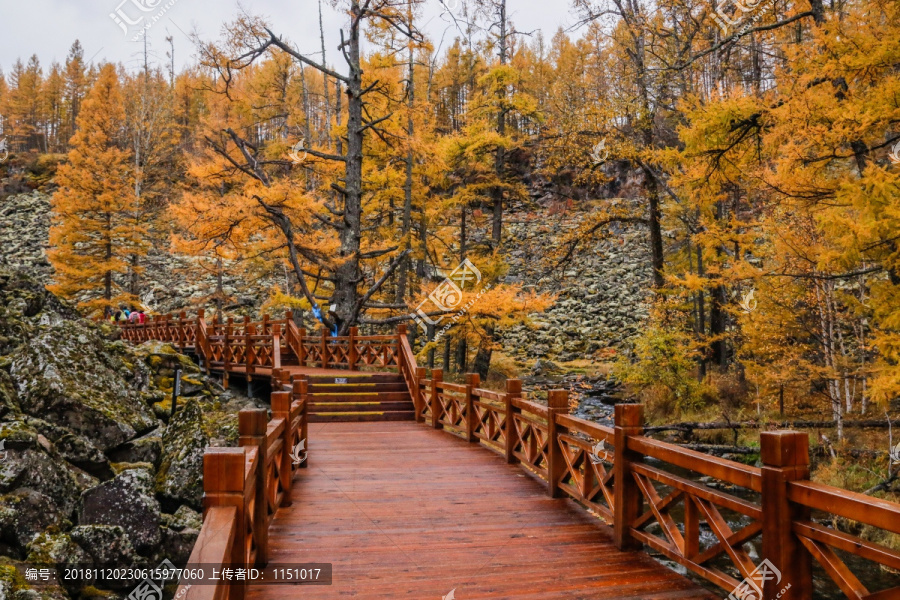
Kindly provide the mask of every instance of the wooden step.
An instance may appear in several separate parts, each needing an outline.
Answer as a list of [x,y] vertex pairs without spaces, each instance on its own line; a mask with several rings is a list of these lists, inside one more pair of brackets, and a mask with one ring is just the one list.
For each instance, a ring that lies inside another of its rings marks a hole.
[[401,392],[380,392],[358,393],[310,393],[309,398],[311,403],[324,402],[342,402],[391,401],[411,401],[411,395],[406,391]]
[[394,411],[401,411],[414,410],[414,406],[410,400],[405,402],[353,402],[325,403],[311,403],[309,407],[309,414],[315,414],[341,412],[371,412]]
[[311,393],[333,393],[337,392],[346,393],[397,392],[404,392],[408,391],[406,383],[401,381],[394,383],[361,383],[351,382],[346,384],[324,383],[309,384],[308,391]]
[[368,373],[356,371],[348,371],[339,375],[330,375],[326,376],[320,375],[311,375],[307,377],[310,385],[321,384],[334,384],[336,379],[347,380],[347,384],[372,383],[397,383],[405,381],[400,374],[384,373]]
[[309,415],[309,423],[340,422],[385,421],[411,421],[415,420],[415,413],[412,409],[408,411],[381,411],[346,413],[317,413]]

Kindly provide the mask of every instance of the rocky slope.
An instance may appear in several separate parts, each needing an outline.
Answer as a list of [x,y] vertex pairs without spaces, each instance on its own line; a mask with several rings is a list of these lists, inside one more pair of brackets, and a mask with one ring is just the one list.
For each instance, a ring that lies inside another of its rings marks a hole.
[[592,208],[586,203],[584,208],[553,214],[545,212],[521,212],[510,216],[507,222],[505,252],[510,269],[505,280],[544,292],[557,294],[557,299],[546,312],[533,317],[531,327],[520,326],[501,333],[506,354],[522,358],[548,357],[561,361],[595,357],[607,349],[620,347],[637,334],[649,310],[647,294],[652,276],[649,260],[649,237],[644,227],[618,228],[614,226],[585,240],[571,259],[549,274],[545,257],[549,248],[554,248],[587,217]]
[[[646,296],[651,276],[648,258],[648,235],[643,227],[615,228],[597,233],[584,243],[569,262],[549,275],[543,275],[548,266],[543,260],[548,248],[552,248],[593,209],[589,201],[580,202],[577,208],[556,213],[540,197],[527,206],[512,206],[507,216],[504,249],[510,269],[505,280],[557,294],[557,300],[547,312],[533,318],[533,328],[522,326],[500,333],[507,354],[530,361],[540,357],[561,361],[595,357],[607,349],[620,347],[636,334],[648,311]],[[53,271],[45,256],[50,215],[49,195],[35,192],[8,196],[0,201],[0,264],[23,268],[48,284]],[[205,304],[204,300],[215,288],[214,275],[192,268],[188,259],[170,254],[167,248],[156,248],[145,258],[146,272],[143,276],[153,294],[147,301],[152,310],[163,313]],[[265,299],[268,291],[276,283],[269,278],[259,281],[225,277],[224,291],[239,309],[252,314]]]
[[[50,195],[38,191],[0,196],[0,267],[24,270],[46,285],[52,282],[53,269],[46,257],[51,219]],[[141,294],[143,303],[154,313],[167,313],[209,304],[208,300],[216,288],[215,274],[199,268],[187,257],[169,252],[167,236],[159,234],[157,243],[142,260],[143,268]],[[268,290],[275,284],[271,277],[262,276],[262,280],[255,281],[245,273],[240,277],[223,275],[223,291],[233,311],[251,313],[266,299]],[[125,279],[117,278],[116,283],[122,286],[126,285]]]
[[[15,568],[37,562],[86,565],[155,566],[165,557],[176,563],[186,561],[200,525],[202,482],[202,449],[207,445],[225,445],[237,442],[236,416],[239,409],[257,402],[225,392],[217,383],[204,377],[190,359],[161,344],[146,344],[135,349],[116,339],[118,332],[108,325],[99,325],[80,319],[72,308],[44,290],[38,281],[19,272],[0,270],[0,523],[0,597],[78,597],[80,588],[43,588],[34,596]],[[170,418],[172,380],[176,366],[185,372],[176,414]]]

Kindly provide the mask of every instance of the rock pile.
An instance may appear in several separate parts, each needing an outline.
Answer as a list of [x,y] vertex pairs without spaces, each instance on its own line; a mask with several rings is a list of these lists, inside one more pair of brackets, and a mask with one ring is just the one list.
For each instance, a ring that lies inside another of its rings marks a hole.
[[[133,349],[120,340],[114,327],[81,320],[73,309],[48,293],[38,281],[18,272],[0,271],[0,518],[0,598],[26,592],[27,584],[11,567],[38,562],[81,565],[156,566],[164,557],[176,563],[186,561],[199,528],[202,486],[202,451],[207,444],[235,444],[237,437],[236,417],[239,408],[263,404],[225,392],[217,383],[204,377],[196,365],[167,345],[149,343]],[[185,372],[176,414],[170,418],[172,382],[176,367]],[[44,597],[75,597],[83,592],[77,589],[42,590]]]
[[37,191],[30,193],[10,195],[0,201],[0,268],[16,268],[24,270],[43,283],[49,283],[53,270],[46,256],[46,250],[49,244],[50,212],[49,196]]
[[[0,268],[22,269],[46,285],[52,282],[53,269],[46,256],[52,215],[50,196],[40,191],[0,196]],[[141,260],[142,272],[139,295],[150,312],[163,314],[183,310],[190,307],[210,307],[209,297],[216,291],[216,277],[214,273],[197,267],[190,258],[170,252],[168,236],[157,232],[157,242]],[[267,299],[269,290],[279,283],[272,274],[260,274],[256,280],[230,273],[227,267],[223,277],[223,292],[232,311],[241,314],[255,314],[255,310]],[[124,277],[116,276],[115,281],[118,286],[126,286]]]
[[563,361],[595,357],[606,349],[620,347],[636,335],[649,312],[648,296],[652,274],[649,262],[649,235],[643,226],[614,227],[595,233],[592,239],[584,241],[571,260],[549,275],[545,257],[548,249],[557,247],[566,234],[575,230],[586,215],[579,210],[552,215],[543,212],[512,214],[507,224],[505,251],[510,268],[505,281],[557,295],[556,301],[545,313],[532,316],[532,327],[519,326],[501,333],[505,353],[522,359],[547,358]]

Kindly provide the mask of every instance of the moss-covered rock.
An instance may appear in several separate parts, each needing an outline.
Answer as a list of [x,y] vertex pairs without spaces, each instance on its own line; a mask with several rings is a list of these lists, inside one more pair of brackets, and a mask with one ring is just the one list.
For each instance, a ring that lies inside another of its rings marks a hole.
[[122,361],[127,349],[104,339],[94,327],[75,321],[34,333],[28,344],[21,347],[10,363],[10,374],[17,383],[19,404],[24,412],[47,420],[90,438],[97,447],[104,450],[117,446],[156,426],[156,420],[147,407],[139,390],[135,388],[135,379],[141,379],[141,373],[128,372]]
[[162,432],[159,428],[141,437],[130,441],[106,453],[112,462],[140,463],[138,462],[149,463],[158,467],[162,451]]
[[27,546],[28,554],[25,561],[34,565],[83,565],[89,562],[90,558],[86,552],[77,545],[69,534],[56,532],[44,532],[36,536]]
[[150,554],[160,541],[159,519],[160,507],[153,494],[153,476],[147,469],[128,469],[112,479],[84,492],[79,519],[80,525],[108,525],[122,527],[135,550],[140,554]]
[[96,565],[130,566],[135,561],[135,552],[128,536],[122,527],[113,525],[80,525],[73,528],[70,533],[72,539],[89,554]]
[[50,528],[63,528],[68,524],[66,517],[50,497],[31,489],[17,489],[11,493],[0,496],[0,537],[7,547],[7,553],[12,556],[24,559],[28,544],[40,533]]
[[49,498],[55,506],[55,512],[67,517],[75,511],[78,496],[81,490],[78,482],[70,467],[54,449],[49,440],[21,421],[0,423],[0,435],[5,447],[5,457],[0,463],[0,495],[15,491],[32,490]]
[[202,493],[202,474],[203,454],[209,441],[204,431],[203,414],[199,402],[195,399],[187,399],[186,403],[179,409],[171,420],[162,438],[163,453],[156,479],[156,489],[164,504],[168,506],[178,506],[186,503],[199,510]]

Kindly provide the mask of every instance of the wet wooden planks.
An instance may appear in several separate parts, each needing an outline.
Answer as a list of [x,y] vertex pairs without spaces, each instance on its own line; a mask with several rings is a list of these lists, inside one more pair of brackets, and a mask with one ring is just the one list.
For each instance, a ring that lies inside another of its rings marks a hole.
[[663,599],[716,598],[679,575],[663,567],[641,552],[620,552],[613,546],[611,532],[569,500],[548,498],[545,486],[489,451],[416,423],[325,423],[310,425],[310,468],[296,472],[293,506],[280,508],[269,532],[270,560],[274,563],[331,562],[334,566],[332,586],[255,585],[248,590],[248,600],[292,598],[315,599],[440,599],[454,588],[456,599],[581,600],[608,598]]

